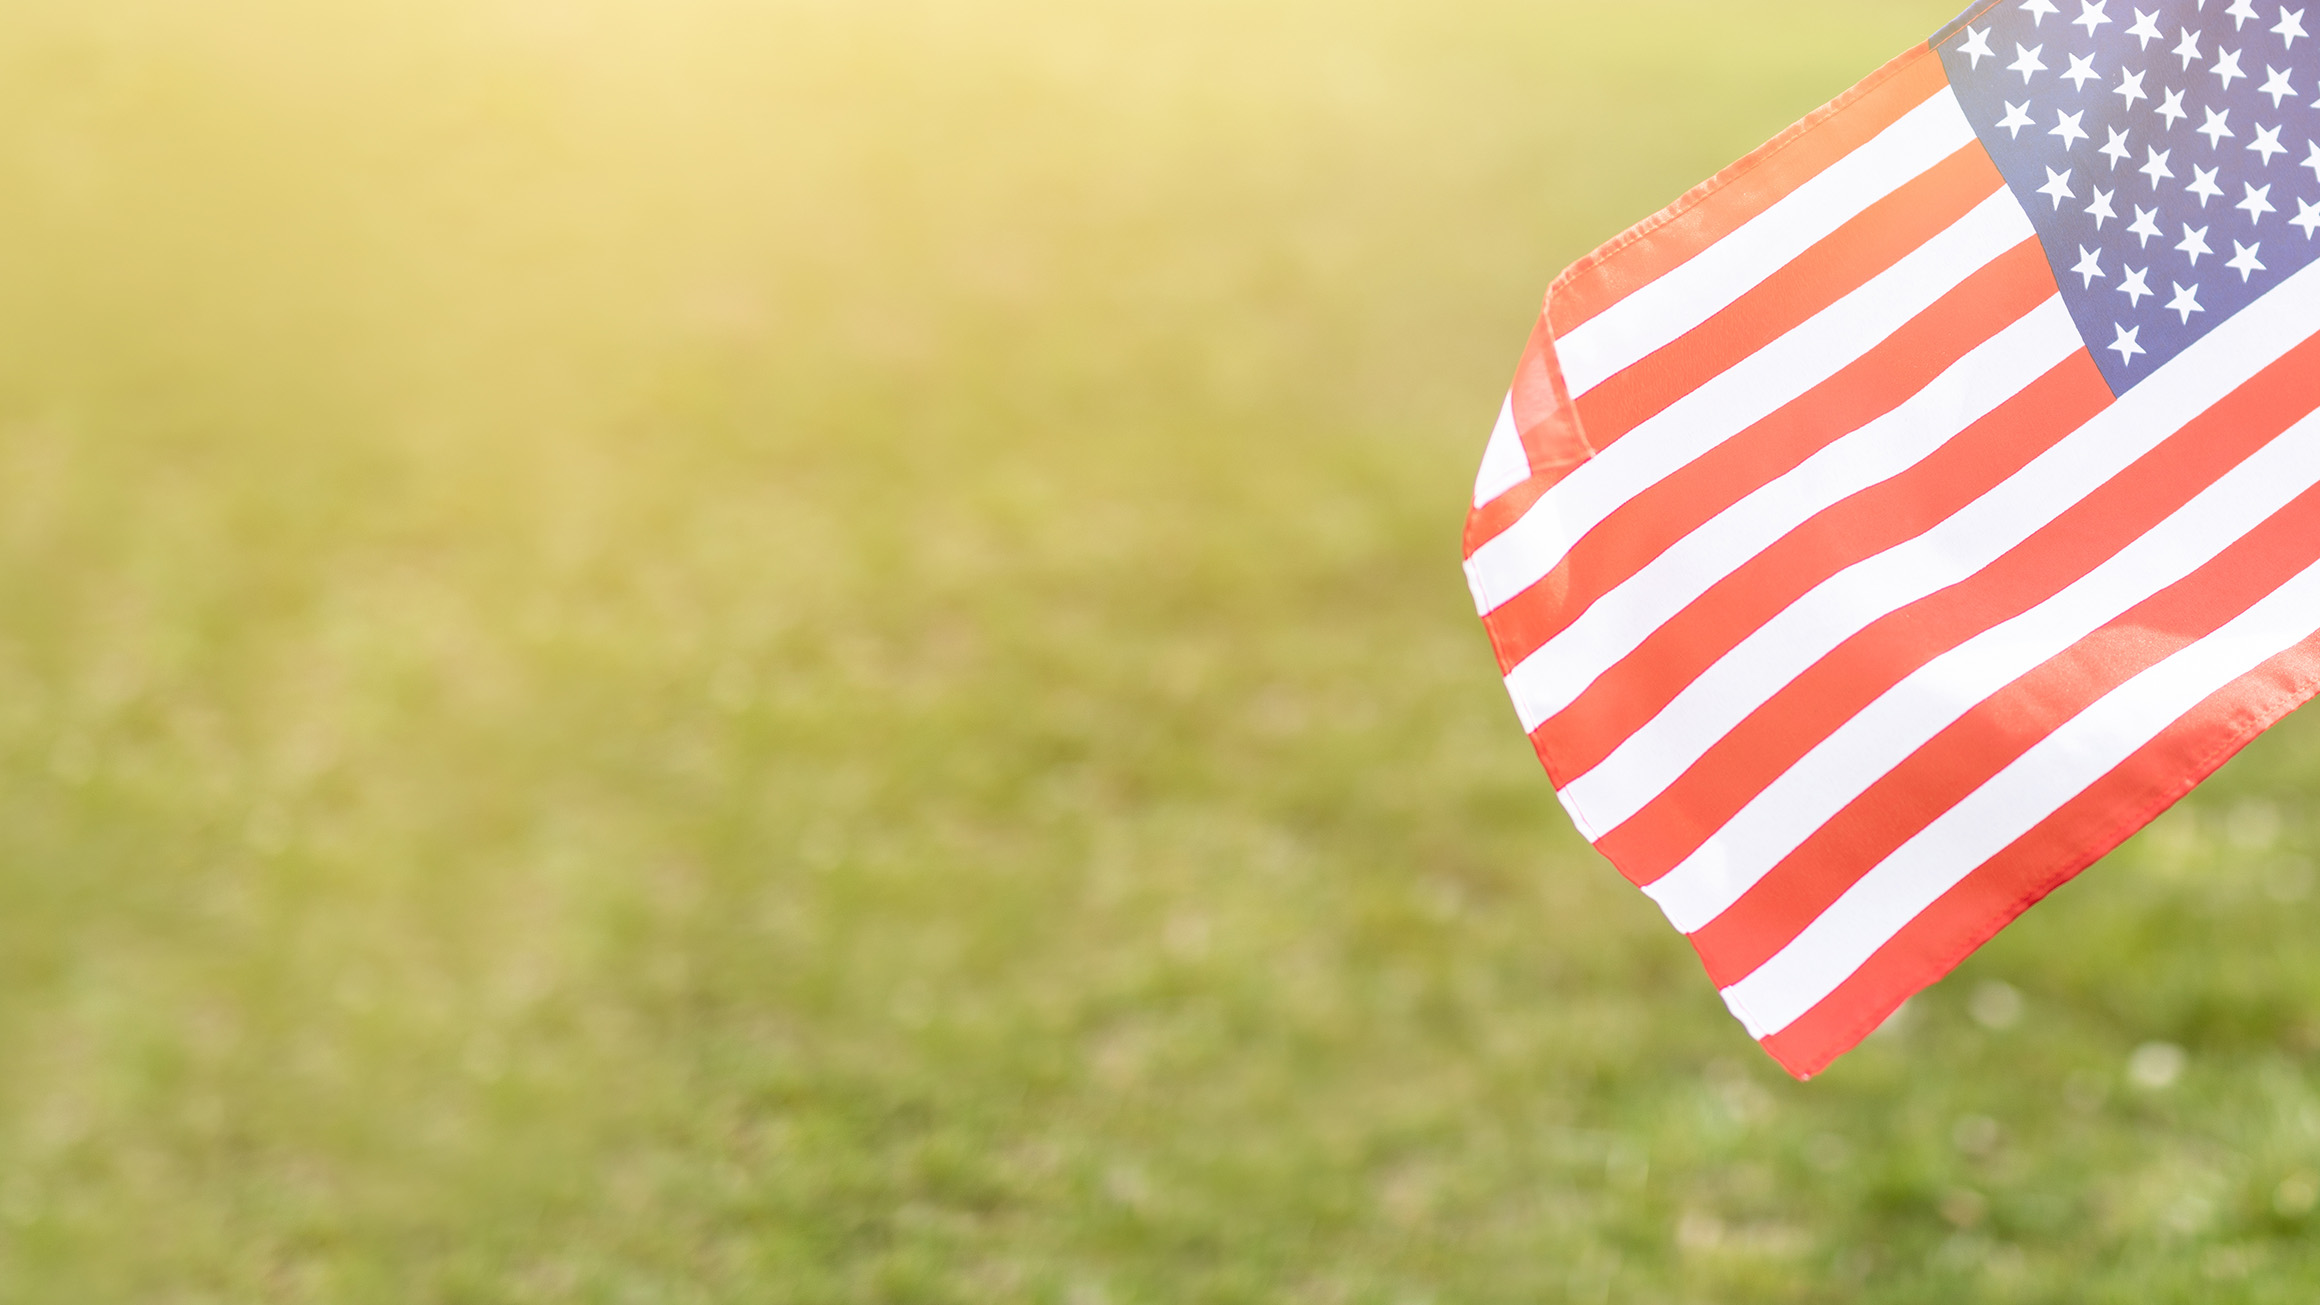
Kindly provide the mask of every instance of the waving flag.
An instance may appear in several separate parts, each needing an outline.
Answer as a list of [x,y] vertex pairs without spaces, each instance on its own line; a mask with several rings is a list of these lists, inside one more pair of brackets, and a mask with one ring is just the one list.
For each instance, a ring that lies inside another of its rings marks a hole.
[[1519,716],[1576,826],[1690,939],[1733,1013],[1793,1074],[1815,1074],[2022,911],[2123,840],[2320,687],[2320,83],[2320,47],[2299,9],[2240,0],[1999,0],[1979,5],[1771,143],[1568,270],[1554,283],[1484,457],[1466,537],[1466,571]]

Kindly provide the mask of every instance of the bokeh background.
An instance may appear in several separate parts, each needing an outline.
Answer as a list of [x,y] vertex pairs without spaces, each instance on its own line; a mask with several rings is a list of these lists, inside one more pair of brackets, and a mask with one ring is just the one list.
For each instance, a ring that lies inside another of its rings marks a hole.
[[0,1300],[38,1302],[1192,1302],[2309,1301],[2320,1282],[2320,905],[2313,901],[2320,721],[2293,718],[2138,840],[2042,906],[1820,1081],[1791,1084],[1728,1018],[1679,937],[1568,829],[1511,718],[1457,567],[1467,486],[1541,292],[1556,270],[1851,83],[1950,16],[1949,0],[981,0],[12,0],[0,20]]

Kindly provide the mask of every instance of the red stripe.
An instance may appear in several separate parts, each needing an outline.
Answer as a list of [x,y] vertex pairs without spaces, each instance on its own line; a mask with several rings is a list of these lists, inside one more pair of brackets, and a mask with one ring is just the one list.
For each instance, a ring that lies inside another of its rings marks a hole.
[[1693,531],[1822,449],[1896,409],[1965,355],[2058,293],[2044,250],[2033,236],[1968,277],[1907,324],[1826,381],[1642,491],[1588,532],[1541,580],[1490,614],[1496,640],[1521,660],[1571,624],[1591,605]]
[[1566,270],[1549,290],[1547,314],[1557,335],[1567,332],[1716,243],[1849,154],[1948,85],[1940,59],[1923,45],[1912,49],[1746,157]]
[[2090,355],[2080,351],[1905,472],[1829,507],[1741,566],[1647,637],[1539,731],[1574,775],[1601,762],[1603,755],[1663,707],[1672,687],[1687,685],[1744,638],[1833,574],[1926,531],[1996,486],[2113,401],[2110,390]]
[[[1518,521],[1554,483],[1558,483],[1578,462],[1586,460],[1583,455],[1545,475],[1535,472],[1531,477],[1469,512],[1463,543],[1463,556],[1469,559],[1484,545]],[[1513,665],[1502,658],[1502,673]]]
[[[2320,338],[2306,341],[1997,560],[1958,584],[1887,615],[1849,639],[1763,703],[1639,813],[1595,844],[1637,883],[1654,882],[1812,747],[1911,672],[1950,648],[2046,599],[2142,534],[2260,446],[2320,406]],[[1683,686],[1652,686],[1664,702]]]
[[1719,988],[1735,983],[1775,955],[1876,865],[2054,730],[2136,675],[2220,628],[2320,557],[2320,489],[2308,490],[2186,578],[2161,591],[1980,703],[1879,779],[1819,829],[1714,921],[1690,937]]
[[2037,901],[2090,865],[2188,792],[2260,733],[2320,692],[2320,636],[2314,636],[2268,661],[2207,699],[1921,912],[1837,989],[1803,1017],[1763,1041],[1764,1048],[1800,1079],[1817,1073],[1872,1031],[1910,996],[1937,980]]
[[1578,411],[1590,443],[1599,450],[1734,365],[1751,356],[1854,291],[1958,221],[2005,184],[1984,146],[1972,141],[1941,162],[1879,200],[1695,328],[1592,388],[1578,399]]

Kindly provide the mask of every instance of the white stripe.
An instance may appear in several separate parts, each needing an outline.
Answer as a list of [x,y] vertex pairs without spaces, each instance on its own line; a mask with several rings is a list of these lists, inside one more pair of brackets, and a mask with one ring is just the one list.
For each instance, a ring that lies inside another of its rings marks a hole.
[[1557,341],[1565,381],[1575,397],[1700,325],[1855,216],[1975,140],[1975,132],[1953,93],[1947,86],[1876,136],[1686,262],[1635,291]]
[[1523,482],[1531,474],[1527,453],[1521,442],[1512,408],[1511,391],[1503,404],[1485,450],[1474,491],[1473,505],[1478,508]]
[[2008,190],[2000,188],[1962,218],[1829,307],[1645,420],[1572,470],[1509,528],[1478,549],[1466,564],[1475,590],[1500,604],[1548,574],[1577,540],[1633,497],[1841,371],[1990,262],[2034,235],[2028,216]]
[[1828,652],[1879,618],[1969,576],[2011,549],[2315,332],[2320,332],[2320,262],[2307,267],[2200,339],[2106,409],[1999,485],[1924,534],[1854,565],[1828,579],[1736,645],[1594,768],[1564,787],[1565,806],[1587,811],[1589,826],[1616,829],[1668,786],[1743,719]]
[[1713,921],[1854,798],[1985,699],[2205,564],[2320,479],[2320,418],[2315,416],[2277,437],[2108,560],[2027,612],[1992,627],[1916,670],[1814,747],[1673,870],[1646,888],[1679,930],[1690,933]]
[[1587,686],[1713,586],[1817,513],[1916,464],[2082,347],[2081,336],[2058,295],[1973,349],[1901,405],[1832,443],[1714,517],[1615,587],[1511,671],[1506,680],[1526,732],[1572,703]]
[[1724,991],[1727,1002],[1758,1039],[1780,1031],[1827,997],[1900,930],[1970,874],[2215,693],[2311,635],[2320,624],[2320,564],[2305,570],[2221,628],[2125,683],[2050,735],[1881,862],[1771,960]]

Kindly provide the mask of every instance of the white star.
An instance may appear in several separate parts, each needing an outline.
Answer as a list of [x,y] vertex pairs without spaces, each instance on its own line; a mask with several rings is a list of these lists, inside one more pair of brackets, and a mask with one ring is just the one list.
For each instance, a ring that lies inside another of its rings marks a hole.
[[2131,109],[2137,100],[2150,98],[2144,88],[2145,72],[2123,73],[2122,83],[2112,92],[2121,96],[2127,109]]
[[2058,111],[2058,124],[2047,133],[2052,136],[2061,137],[2066,151],[2079,140],[2091,139],[2080,124],[2086,112],[2082,110],[2076,113],[2065,114]]
[[2026,0],[2019,8],[2032,14],[2034,27],[2039,25],[2045,15],[2059,13],[2057,7],[2049,0]]
[[2227,126],[2228,108],[2220,113],[2212,108],[2205,108],[2206,122],[2195,132],[2209,136],[2211,148],[2219,146],[2220,139],[2235,138],[2235,133]]
[[2007,70],[2020,72],[2026,85],[2030,80],[2035,72],[2047,70],[2040,57],[2044,46],[2026,48],[2017,43],[2018,58],[2015,62],[2007,66]]
[[2109,191],[2096,190],[2093,195],[2093,201],[2086,211],[2094,220],[2099,234],[2106,220],[2115,220],[2118,216],[2113,205],[2115,190]]
[[2300,199],[2296,200],[2299,210],[2297,217],[2291,220],[2291,224],[2305,229],[2308,241],[2312,239],[2316,230],[2320,230],[2320,204],[2314,204]]
[[2153,148],[2147,148],[2148,158],[2146,165],[2136,170],[2149,177],[2155,191],[2162,180],[2171,179],[2175,176],[2168,165],[2172,150],[2162,151]]
[[2071,170],[2066,169],[2058,173],[2053,169],[2047,168],[2047,184],[2036,192],[2051,198],[2055,210],[2059,210],[2062,200],[2075,197],[2069,186]]
[[2129,295],[2131,307],[2139,307],[2139,298],[2156,294],[2150,288],[2147,281],[2148,269],[2135,269],[2131,268],[2126,271],[2120,292]]
[[2181,33],[2181,40],[2173,52],[2181,58],[2183,67],[2187,69],[2201,54],[2198,45],[2199,33],[2184,28]]
[[2296,93],[2288,80],[2289,70],[2272,69],[2267,64],[2268,81],[2260,88],[2258,93],[2271,96],[2276,111],[2283,99]]
[[2152,40],[2164,39],[2156,24],[2157,12],[2145,13],[2137,9],[2135,23],[2126,34],[2137,38],[2140,42],[2140,48],[2146,50]]
[[2019,106],[2007,101],[2007,114],[1995,126],[2010,130],[2010,139],[2017,139],[2021,128],[2035,126],[2029,114],[2027,103]]
[[2195,230],[2184,224],[2184,239],[2174,247],[2177,251],[2186,253],[2192,266],[2196,267],[2198,259],[2213,252],[2206,239],[2209,227],[2202,227]]
[[2230,269],[2240,272],[2244,285],[2255,272],[2268,270],[2256,256],[2261,245],[2242,245],[2234,240],[2235,257],[2225,265]]
[[2250,0],[2235,0],[2234,4],[2225,13],[2235,19],[2235,31],[2241,29],[2247,21],[2260,18]]
[[2119,352],[2122,365],[2130,364],[2133,356],[2148,352],[2138,344],[2140,326],[2130,329],[2119,323],[2114,323],[2116,338],[2113,343],[2105,348]]
[[2248,76],[2240,67],[2241,51],[2234,50],[2220,53],[2217,64],[2211,70],[2221,77],[2226,91],[2234,77],[2244,79]]
[[2268,184],[2260,189],[2244,182],[2246,194],[2244,199],[2233,207],[2248,213],[2251,219],[2251,224],[2260,224],[2260,219],[2263,214],[2277,211],[2267,198],[2272,187]]
[[1960,53],[1970,58],[1970,68],[1977,69],[1981,57],[1995,57],[1989,45],[1990,28],[1975,29],[1968,27],[1966,41],[1960,48]]
[[2188,111],[2183,108],[2183,91],[2163,90],[2164,101],[2156,111],[2161,116],[2167,119],[2167,125],[2170,129],[2178,121],[2189,116]]
[[2145,209],[2135,205],[2136,219],[2127,229],[2127,233],[2139,236],[2139,247],[2147,248],[2150,239],[2162,237],[2163,233],[2155,223],[2156,209]]
[[2196,295],[2199,287],[2195,284],[2187,288],[2179,283],[2170,282],[2174,290],[2174,298],[2164,307],[2168,310],[2179,312],[2182,324],[2187,324],[2192,313],[2205,311],[2204,307],[2197,302]]
[[2302,24],[2305,10],[2287,11],[2283,8],[2279,24],[2269,30],[2284,37],[2287,48],[2292,49],[2294,39],[2310,36]]
[[2246,147],[2249,151],[2261,153],[2263,163],[2267,166],[2275,154],[2288,152],[2287,147],[2280,144],[2278,139],[2281,128],[2267,128],[2258,124],[2255,128],[2255,139]]
[[2098,27],[2115,21],[2106,16],[2107,0],[2081,0],[2082,12],[2079,18],[2072,20],[2073,25],[2083,25],[2090,37],[2094,36]]
[[2100,79],[2093,66],[2093,56],[2069,56],[2071,67],[2061,76],[2066,80],[2072,81],[2074,90],[2083,91],[2084,82]]
[[2308,147],[2310,152],[2308,158],[2299,165],[2313,169],[2316,179],[2320,179],[2320,142],[2309,142]]
[[2194,180],[2186,187],[2187,193],[2199,196],[2201,209],[2204,209],[2208,201],[2213,198],[2220,198],[2223,192],[2216,184],[2216,176],[2221,168],[2202,169],[2194,165]]
[[2131,156],[2131,151],[2127,145],[2128,132],[2118,128],[2106,128],[2109,138],[2106,144],[2099,152],[2110,159],[2113,172],[2119,164]]
[[2080,260],[2070,271],[2083,276],[2082,289],[2090,287],[2092,280],[2105,277],[2100,265],[2100,249],[2090,250],[2082,245],[2080,249]]

